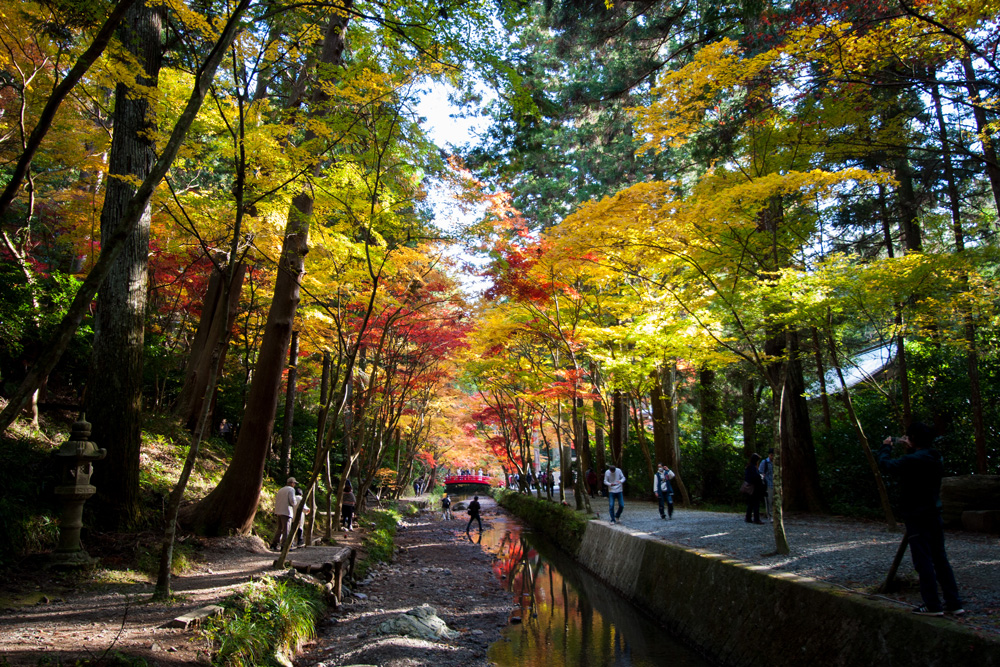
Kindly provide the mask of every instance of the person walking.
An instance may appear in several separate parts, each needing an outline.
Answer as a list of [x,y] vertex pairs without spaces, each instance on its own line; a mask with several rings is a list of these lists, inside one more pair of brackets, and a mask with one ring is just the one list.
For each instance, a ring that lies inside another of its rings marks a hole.
[[[897,477],[900,483],[900,514],[904,521],[913,564],[918,574],[920,591],[923,604],[913,609],[916,614],[941,617],[945,612],[955,615],[965,614],[956,581],[946,553],[940,507],[940,487],[944,469],[942,454],[933,447],[934,435],[930,427],[920,422],[912,422],[906,431],[906,435],[896,440],[891,437],[885,439],[877,457],[880,469]],[[892,458],[892,447],[895,441],[905,445],[905,454],[898,458]],[[938,594],[939,583],[944,600],[943,607]]]
[[276,532],[270,544],[272,550],[276,549],[281,545],[288,534],[290,521],[294,511],[296,499],[295,488],[297,483],[295,477],[289,477],[286,482],[286,486],[282,487],[276,494],[274,498],[274,513],[277,524]]
[[[659,463],[657,471],[654,475],[653,484],[654,491],[657,497],[659,505],[659,513],[662,519],[672,519],[672,515],[674,510],[672,484],[671,480],[675,477],[675,473],[662,463]],[[664,508],[666,504],[667,512],[665,515]]]
[[220,424],[219,430],[221,436],[229,445],[233,445],[233,429],[231,424],[226,420],[228,419],[223,418]]
[[[603,483],[607,488],[609,501],[609,511],[611,519],[611,523],[615,524],[620,518],[624,508],[623,488],[623,484],[626,478],[621,470],[612,463],[609,468],[605,473]],[[618,509],[616,514],[615,510],[615,503],[616,499],[618,503]]]
[[467,511],[470,518],[469,519],[466,530],[468,534],[473,520],[477,521],[480,534],[483,529],[480,514],[481,506],[478,500],[478,495],[475,495],[469,505]]
[[442,520],[450,520],[453,518],[451,508],[452,501],[447,493],[445,493],[441,500],[442,508]]
[[342,501],[342,526],[343,532],[353,532],[353,519],[356,503],[356,499],[351,482],[348,480],[345,484],[344,495]]
[[758,471],[764,481],[765,491],[764,499],[765,501],[765,511],[768,519],[772,520],[773,485],[774,475],[774,469],[772,459],[774,448],[769,448],[767,457],[762,460],[758,467]]
[[764,483],[758,470],[758,466],[761,456],[753,452],[745,469],[744,482],[750,486],[751,491],[747,496],[747,504],[745,521],[748,523],[763,524],[759,516],[760,502],[764,495]]

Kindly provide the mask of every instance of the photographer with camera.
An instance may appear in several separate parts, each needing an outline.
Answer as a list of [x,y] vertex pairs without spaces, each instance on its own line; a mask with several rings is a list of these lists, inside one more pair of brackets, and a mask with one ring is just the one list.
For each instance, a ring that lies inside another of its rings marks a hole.
[[[944,466],[940,452],[932,447],[934,435],[930,427],[920,422],[913,422],[907,429],[906,435],[900,438],[887,437],[877,455],[879,466],[882,471],[896,476],[900,482],[901,500],[900,514],[905,523],[913,564],[919,576],[919,584],[923,604],[913,610],[917,615],[942,616],[945,611],[958,616],[964,613],[953,572],[946,556],[940,508],[940,489]],[[905,445],[905,455],[892,459],[892,446],[897,443]],[[943,608],[936,589],[939,582],[944,598]]]

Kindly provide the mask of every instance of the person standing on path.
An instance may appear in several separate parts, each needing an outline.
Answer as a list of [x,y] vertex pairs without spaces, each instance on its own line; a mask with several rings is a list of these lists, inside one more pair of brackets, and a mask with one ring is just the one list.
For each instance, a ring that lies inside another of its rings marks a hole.
[[441,500],[442,508],[442,520],[450,520],[453,518],[451,508],[452,501],[447,493],[445,493]]
[[761,461],[758,467],[758,471],[763,479],[765,487],[765,508],[767,519],[772,520],[773,481],[774,475],[774,469],[772,459],[774,448],[769,448],[767,457]]
[[295,477],[289,477],[286,482],[286,486],[282,487],[276,494],[274,500],[274,513],[277,523],[277,527],[276,532],[270,544],[272,550],[277,549],[280,544],[282,544],[289,531],[289,524],[294,511],[296,499],[295,491],[295,487],[297,483]]
[[348,480],[345,484],[345,488],[342,503],[342,524],[343,532],[353,532],[353,517],[356,504],[356,499],[351,482]]
[[[304,526],[306,516],[312,511],[307,505],[300,516],[295,529],[296,546],[300,548],[304,546]],[[295,488],[295,506],[292,511],[292,517],[298,510],[298,506],[303,502],[303,496],[301,488]]]
[[[659,505],[659,513],[662,519],[672,519],[672,515],[674,510],[673,499],[673,492],[671,480],[675,477],[675,473],[662,463],[659,463],[657,471],[654,475],[653,484],[654,491],[658,499]],[[667,514],[664,513],[664,507],[665,503],[667,508]]]
[[747,497],[747,505],[745,521],[748,523],[763,524],[759,516],[760,502],[763,497],[765,492],[763,479],[758,471],[758,467],[760,460],[760,455],[753,452],[745,469],[745,474],[744,481],[752,487],[752,492]]
[[[943,459],[939,451],[933,447],[934,436],[930,427],[920,422],[912,422],[898,442],[905,446],[905,455],[892,459],[892,447],[895,441],[892,437],[886,438],[877,456],[880,469],[897,477],[900,482],[900,513],[904,521],[913,563],[919,577],[919,585],[923,604],[912,611],[920,615],[941,616],[946,612],[956,615],[964,614],[955,578],[946,554],[940,507],[940,489],[943,472]],[[944,602],[943,608],[936,588],[940,584]]]
[[476,495],[470,503],[467,510],[470,517],[467,525],[466,532],[469,533],[473,519],[476,520],[478,524],[479,532],[482,533],[482,524],[480,514],[481,506],[478,500],[478,495]]
[[[619,520],[624,508],[623,488],[623,484],[626,478],[620,469],[616,468],[615,464],[610,464],[609,468],[605,473],[603,483],[607,488],[609,501],[609,511],[612,525]],[[615,508],[615,504],[616,498],[619,506],[616,515]]]

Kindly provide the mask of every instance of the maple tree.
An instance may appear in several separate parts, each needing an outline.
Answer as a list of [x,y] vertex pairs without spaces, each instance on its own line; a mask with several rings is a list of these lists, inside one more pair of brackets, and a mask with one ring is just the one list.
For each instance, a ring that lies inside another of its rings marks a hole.
[[[779,456],[777,547],[783,549],[780,508],[838,511],[858,496],[893,520],[886,492],[871,463],[869,437],[926,415],[950,439],[952,472],[988,472],[996,466],[999,372],[996,339],[996,236],[1000,183],[995,147],[997,6],[989,2],[653,4],[550,3],[546,6],[461,2],[384,4],[353,1],[304,5],[244,2],[233,8],[175,2],[164,8],[174,29],[158,77],[137,81],[136,43],[110,37],[121,14],[153,16],[143,3],[6,3],[0,28],[0,158],[4,175],[0,366],[11,420],[48,379],[59,390],[87,383],[88,414],[117,405],[99,390],[111,373],[86,369],[92,324],[98,322],[94,347],[124,354],[125,346],[106,337],[105,308],[92,320],[93,297],[129,283],[104,280],[122,243],[136,241],[131,357],[145,358],[125,393],[146,411],[174,411],[192,432],[189,462],[223,415],[240,426],[232,466],[218,489],[183,517],[204,533],[250,530],[267,474],[307,479],[309,502],[335,516],[348,478],[365,504],[368,489],[400,494],[416,475],[437,482],[445,468],[482,468],[498,475],[562,469],[559,499],[590,503],[571,480],[610,461],[630,467],[631,491],[643,494],[654,462],[670,465],[683,502],[733,501],[732,476],[747,456],[772,442]],[[483,109],[493,124],[461,157],[443,155],[426,139],[413,102],[429,79],[455,84],[458,98],[474,103],[484,82],[504,87]],[[120,526],[138,521],[133,468],[111,473],[138,453],[135,411],[120,438],[101,425],[98,436],[130,443],[95,478],[103,494],[122,496]],[[160,149],[147,152],[148,177],[114,175],[114,145],[130,134],[123,117],[130,105],[147,106],[139,137]],[[457,232],[442,231],[426,195],[434,177],[458,186],[460,204],[486,213]],[[485,259],[478,272],[491,283],[478,302],[462,292],[446,243],[458,237]],[[890,368],[864,374],[854,367],[873,349],[884,350]],[[124,221],[99,239],[100,211],[117,205]],[[171,498],[163,553],[172,545],[173,513],[185,491],[180,483]],[[283,425],[286,454],[270,451],[275,423]]]

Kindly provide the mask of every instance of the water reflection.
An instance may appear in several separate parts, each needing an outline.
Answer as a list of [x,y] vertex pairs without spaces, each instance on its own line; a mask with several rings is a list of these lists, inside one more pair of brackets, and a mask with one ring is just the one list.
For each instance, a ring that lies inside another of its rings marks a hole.
[[482,547],[495,556],[493,572],[517,598],[520,608],[512,613],[512,618],[521,619],[505,629],[503,639],[490,646],[488,658],[501,667],[517,666],[538,667],[553,665],[608,666],[637,667],[671,665],[702,667],[710,664],[688,648],[672,640],[664,629],[587,573],[538,536],[521,528],[511,520],[496,519],[481,539]]

